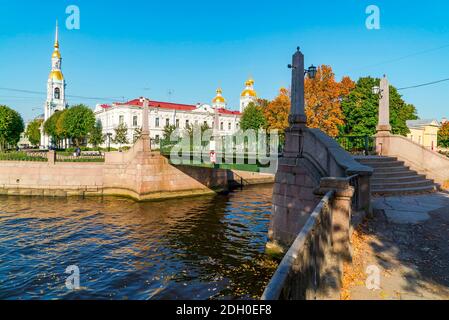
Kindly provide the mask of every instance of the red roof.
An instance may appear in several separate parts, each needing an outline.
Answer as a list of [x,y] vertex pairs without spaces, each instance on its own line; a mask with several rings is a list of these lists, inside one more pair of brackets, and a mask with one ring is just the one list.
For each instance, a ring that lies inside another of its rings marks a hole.
[[234,111],[225,109],[219,109],[219,113],[221,114],[232,115],[240,115],[242,114],[238,111]]
[[[173,110],[188,111],[192,111],[197,109],[197,106],[193,105],[182,104],[166,102],[162,102],[149,100],[149,103],[150,107],[154,107],[159,108]],[[140,100],[140,98],[126,102],[122,103],[115,103],[115,105],[121,106],[126,105],[142,107],[144,105],[143,104]],[[219,109],[219,113],[221,114],[230,115],[240,115],[242,114],[238,111],[233,111],[225,109]],[[102,107],[104,106],[106,105],[102,105]]]

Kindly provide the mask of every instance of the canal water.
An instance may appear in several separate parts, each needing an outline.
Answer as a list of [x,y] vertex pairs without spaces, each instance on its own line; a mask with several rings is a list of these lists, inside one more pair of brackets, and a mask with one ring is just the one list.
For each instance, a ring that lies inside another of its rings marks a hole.
[[[0,299],[235,299],[258,299],[275,270],[277,264],[264,254],[271,209],[272,185],[251,187],[225,195],[212,196],[159,202],[137,203],[127,199],[110,198],[68,199],[53,199],[0,196]],[[78,266],[80,274],[80,290],[67,290],[66,280],[73,273],[65,273],[68,266]]]

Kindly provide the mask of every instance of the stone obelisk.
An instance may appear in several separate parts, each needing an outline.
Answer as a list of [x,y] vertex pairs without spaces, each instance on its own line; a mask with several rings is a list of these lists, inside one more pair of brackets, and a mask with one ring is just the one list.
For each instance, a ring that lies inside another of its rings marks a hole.
[[380,82],[380,89],[379,112],[379,117],[377,129],[377,133],[381,135],[389,135],[391,132],[390,118],[389,101],[389,83],[387,77],[384,75]]
[[290,126],[286,131],[286,142],[284,150],[284,157],[291,158],[295,158],[302,157],[303,141],[303,133],[306,128],[307,118],[305,112],[304,76],[304,56],[298,47],[297,50],[294,54],[292,60],[292,64],[288,66],[292,69],[291,101],[291,109],[289,117],[289,122]]
[[294,240],[306,222],[311,212],[316,206],[317,202],[314,191],[319,184],[311,174],[307,167],[307,161],[303,156],[304,143],[307,132],[307,118],[305,112],[304,77],[304,56],[299,49],[293,54],[293,63],[289,66],[292,70],[292,82],[291,95],[292,105],[289,120],[290,127],[286,130],[285,135],[286,142],[283,152],[283,156],[279,161],[279,166],[277,171],[273,195],[273,204],[271,221],[269,233],[269,242],[267,245],[267,252],[276,254],[280,252],[285,252]]
[[144,98],[142,98],[143,107],[143,111],[142,126],[141,138],[143,145],[143,151],[146,152],[151,152],[150,132],[149,131],[149,103],[148,99]]

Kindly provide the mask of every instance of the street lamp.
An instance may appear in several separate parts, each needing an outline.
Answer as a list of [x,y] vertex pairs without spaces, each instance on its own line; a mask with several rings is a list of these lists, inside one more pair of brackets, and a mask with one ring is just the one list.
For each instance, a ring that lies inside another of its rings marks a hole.
[[[307,76],[311,79],[315,79],[317,72],[317,67],[316,67],[313,65],[312,65],[306,70],[304,70],[304,75],[309,75]],[[296,69],[296,67],[290,64],[288,66],[289,69]]]
[[372,89],[372,93],[375,95],[380,95],[382,92],[381,88],[378,86],[374,86]]
[[307,73],[310,79],[315,79],[317,72],[317,66],[316,68],[313,64],[308,68],[309,69],[304,72]]

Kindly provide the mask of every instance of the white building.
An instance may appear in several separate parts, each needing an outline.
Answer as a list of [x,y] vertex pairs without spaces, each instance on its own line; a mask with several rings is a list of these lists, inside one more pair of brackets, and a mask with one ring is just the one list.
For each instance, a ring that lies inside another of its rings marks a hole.
[[[51,71],[48,78],[47,85],[47,97],[46,102],[44,106],[44,122],[48,119],[57,111],[61,111],[67,108],[67,102],[65,97],[65,93],[66,85],[63,74],[61,70],[61,66],[62,60],[61,55],[59,49],[58,28],[58,24],[56,22],[56,29],[55,38],[54,49],[51,60],[52,62],[52,66]],[[44,133],[42,125],[41,132],[41,147],[48,148],[51,144],[50,138]]]
[[[159,140],[163,138],[165,127],[171,125],[183,130],[192,125],[201,126],[206,123],[210,128],[216,128],[220,135],[231,135],[240,129],[240,121],[242,113],[239,111],[228,110],[226,101],[222,94],[222,90],[218,89],[211,105],[207,104],[192,105],[153,101],[150,100],[149,117],[150,133],[151,139],[157,144]],[[124,103],[102,104],[98,104],[95,109],[96,120],[101,122],[105,136],[109,135],[112,139],[115,135],[115,130],[121,123],[125,124],[128,130],[128,142],[132,143],[137,130],[142,129],[142,113],[143,115],[141,97]],[[241,95],[240,108],[242,112],[250,102],[255,102],[257,98],[254,88],[254,80],[247,80],[245,89]],[[111,139],[111,147],[118,147]],[[214,127],[216,118],[218,118],[218,127]],[[106,147],[109,143],[108,138],[105,142]]]

